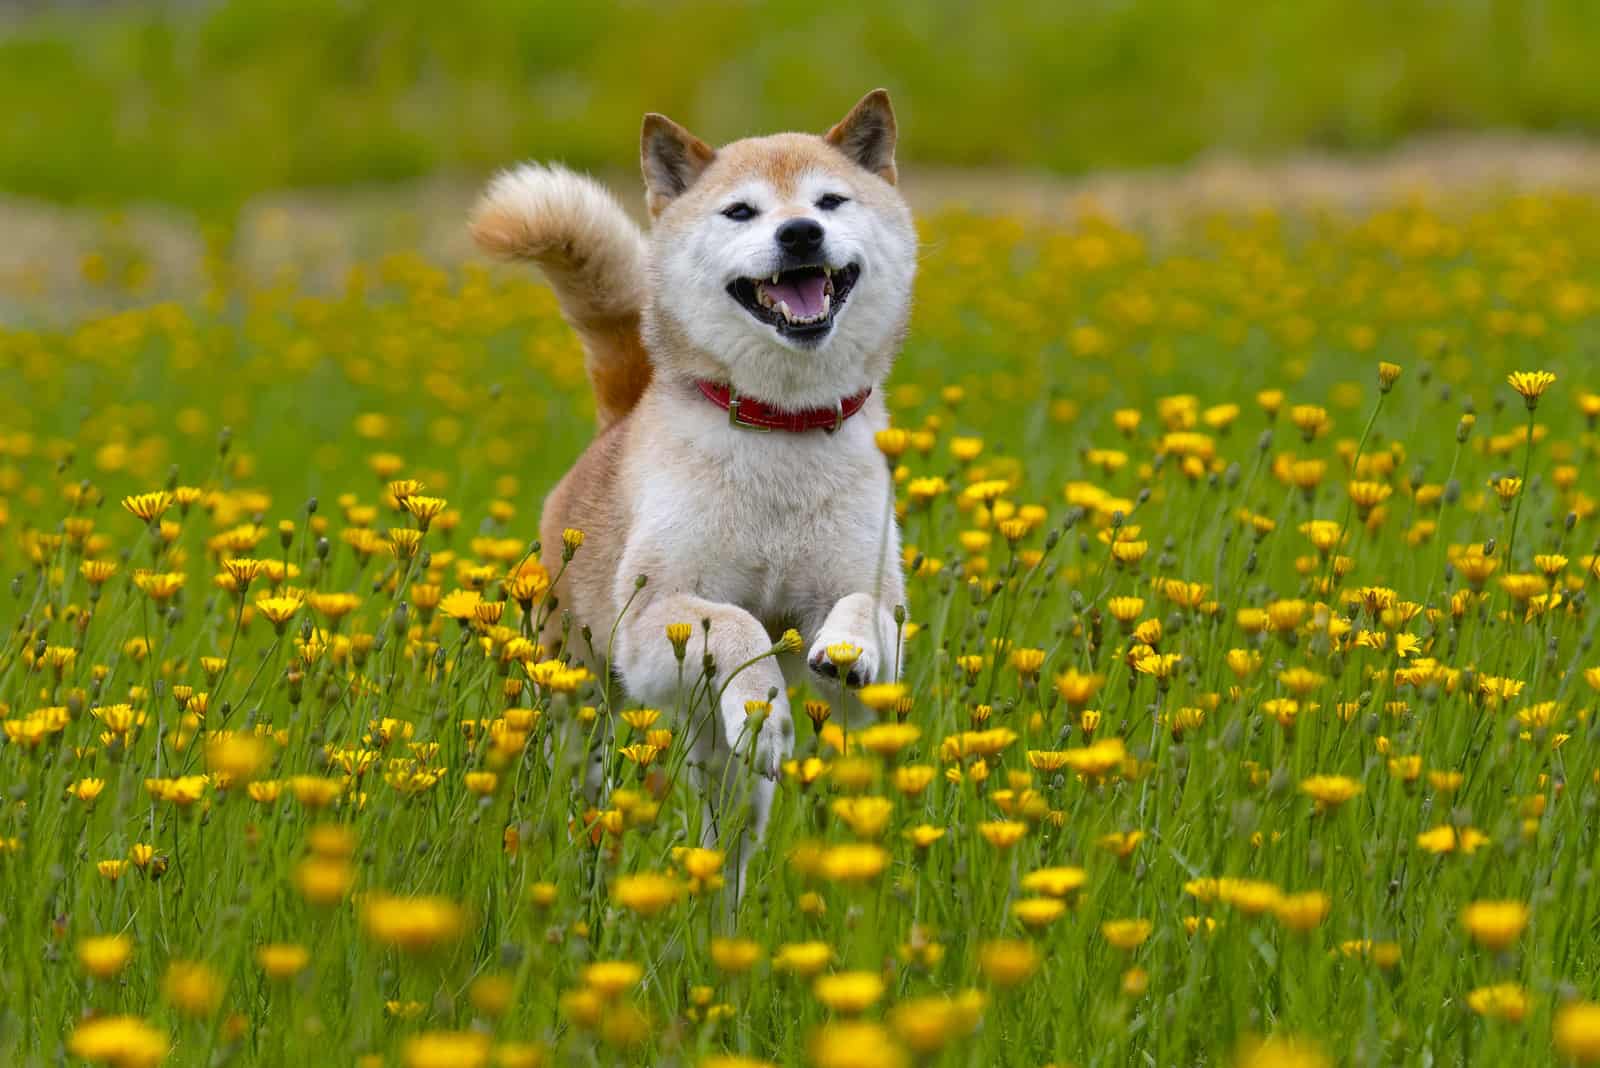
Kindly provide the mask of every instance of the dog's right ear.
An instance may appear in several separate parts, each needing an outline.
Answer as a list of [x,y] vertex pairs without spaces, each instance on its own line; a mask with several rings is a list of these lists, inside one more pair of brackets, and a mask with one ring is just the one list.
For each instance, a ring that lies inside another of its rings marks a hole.
[[644,118],[641,139],[641,164],[646,187],[648,208],[652,217],[658,216],[672,200],[686,191],[715,157],[714,150],[683,127],[662,115],[650,112]]

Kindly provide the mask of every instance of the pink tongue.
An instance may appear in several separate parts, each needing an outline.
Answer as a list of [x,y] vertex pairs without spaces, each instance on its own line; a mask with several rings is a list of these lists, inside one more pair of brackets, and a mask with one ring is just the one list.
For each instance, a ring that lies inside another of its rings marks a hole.
[[767,294],[774,303],[787,303],[793,316],[799,318],[812,318],[822,313],[826,277],[819,275],[802,276],[792,280],[784,280],[776,284],[762,283]]

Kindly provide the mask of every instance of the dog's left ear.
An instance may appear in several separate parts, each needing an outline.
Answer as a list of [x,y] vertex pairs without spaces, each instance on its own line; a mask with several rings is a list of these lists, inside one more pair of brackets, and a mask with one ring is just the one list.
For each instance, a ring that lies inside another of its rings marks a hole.
[[896,121],[887,91],[880,88],[865,95],[841,121],[828,131],[824,139],[866,170],[874,172],[892,185],[898,180],[894,154],[897,136]]

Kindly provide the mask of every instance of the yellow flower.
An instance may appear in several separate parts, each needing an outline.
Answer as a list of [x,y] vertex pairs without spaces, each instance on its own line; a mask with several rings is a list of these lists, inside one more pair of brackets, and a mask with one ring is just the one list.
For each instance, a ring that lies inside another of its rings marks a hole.
[[1526,1015],[1528,1008],[1527,992],[1519,984],[1508,982],[1473,989],[1467,996],[1468,1007],[1477,1015],[1519,1023]]
[[415,518],[421,531],[427,531],[432,523],[447,508],[447,501],[441,498],[421,495],[407,495],[401,499],[402,508]]
[[719,969],[730,974],[740,974],[746,972],[760,960],[763,950],[759,943],[749,939],[725,938],[713,938],[710,944],[710,956]]
[[998,987],[1007,988],[1019,985],[1033,975],[1040,963],[1040,955],[1033,943],[1014,939],[1001,939],[983,943],[979,948],[979,965],[985,976]]
[[97,778],[85,778],[77,780],[69,785],[67,789],[68,794],[87,804],[92,804],[104,789],[104,780]]
[[931,1057],[953,1039],[971,1033],[979,1024],[986,1002],[985,996],[980,991],[968,990],[951,997],[931,996],[912,998],[901,1001],[889,1012],[889,1022],[895,1034],[913,1053],[923,1057]]
[[834,959],[833,948],[820,940],[800,943],[781,944],[773,954],[772,965],[774,970],[791,972],[803,976],[810,976],[819,972]]
[[1234,1063],[1236,1068],[1333,1068],[1333,1061],[1321,1052],[1320,1048],[1308,1040],[1291,1037],[1273,1037],[1263,1041],[1249,1040],[1242,1044],[1239,1054]]
[[488,1035],[475,1032],[447,1031],[429,1031],[419,1033],[406,1039],[402,1047],[402,1062],[405,1068],[486,1068],[490,1063],[491,1041]]
[[1300,784],[1300,791],[1313,798],[1319,806],[1329,808],[1336,807],[1361,793],[1363,789],[1362,784],[1355,780],[1345,776],[1335,775],[1316,775],[1304,779]]
[[1529,411],[1535,410],[1538,400],[1557,379],[1553,373],[1544,370],[1511,372],[1507,377],[1507,381],[1514,391],[1523,397]]
[[220,1005],[223,991],[221,978],[204,962],[179,960],[169,965],[163,980],[163,995],[182,1014],[196,1017],[212,1016]]
[[834,814],[858,837],[867,839],[876,838],[882,834],[893,813],[893,803],[886,798],[873,796],[835,798],[831,807]]
[[831,1024],[819,1030],[808,1043],[808,1052],[814,1068],[905,1068],[907,1061],[905,1054],[881,1025],[865,1021],[850,1021]]
[[584,967],[583,980],[586,986],[608,1001],[636,986],[643,977],[644,968],[636,962],[625,960],[596,961]]
[[121,502],[122,508],[148,524],[157,521],[174,502],[173,493],[166,491],[159,491],[124,497]]
[[1528,921],[1528,907],[1520,901],[1502,900],[1487,900],[1471,902],[1461,913],[1461,923],[1473,939],[1485,947],[1496,950],[1503,950],[1517,941]]
[[1401,365],[1385,361],[1378,364],[1378,375],[1381,392],[1385,393],[1389,392],[1402,373]]
[[1581,1064],[1600,1064],[1600,1004],[1586,1001],[1577,1001],[1562,1007],[1556,1015],[1554,1023],[1554,1046],[1564,1057]]
[[863,843],[839,845],[828,848],[821,856],[818,870],[826,880],[839,882],[863,882],[876,878],[887,866],[889,858],[887,853],[877,845]]
[[[897,709],[900,704],[908,699],[908,690],[904,684],[896,682],[873,683],[862,687],[856,693],[857,699],[866,707],[880,714]],[[829,655],[831,659],[834,646],[829,646]],[[848,667],[849,663],[839,663],[838,667]]]
[[1489,481],[1489,486],[1503,504],[1511,502],[1521,491],[1523,483],[1521,478],[1506,476]]
[[1054,678],[1056,689],[1061,698],[1071,707],[1078,708],[1088,704],[1099,690],[1104,680],[1102,676],[1094,673],[1082,673],[1074,669],[1070,669]]
[[1130,951],[1139,947],[1148,939],[1153,930],[1152,921],[1138,918],[1130,919],[1115,919],[1103,922],[1101,926],[1101,934],[1110,945],[1121,950]]
[[1309,931],[1321,925],[1331,909],[1331,898],[1320,890],[1282,896],[1273,907],[1280,924],[1294,931]]
[[310,961],[310,952],[302,945],[291,943],[270,943],[258,946],[255,955],[257,965],[268,978],[280,981],[289,979],[303,971]]
[[619,905],[645,917],[652,917],[661,913],[681,899],[686,889],[678,880],[669,875],[658,873],[647,872],[619,876],[612,889],[611,896]]
[[840,642],[827,645],[824,651],[827,659],[834,667],[847,669],[859,659],[862,651],[859,646],[846,642]]
[[884,982],[877,973],[862,971],[848,971],[818,977],[813,985],[813,993],[829,1010],[851,1015],[859,1014],[874,1004],[883,996]]
[[1065,913],[1067,904],[1058,897],[1030,897],[1016,900],[1012,905],[1012,913],[1021,923],[1031,928],[1045,927]]
[[458,939],[465,927],[465,915],[461,907],[449,900],[438,896],[405,897],[374,894],[364,902],[363,922],[367,932],[375,941],[413,952],[430,950]]
[[127,1015],[96,1016],[79,1023],[67,1041],[67,1050],[75,1057],[121,1068],[154,1068],[167,1058],[169,1043],[165,1033],[157,1030],[142,1019]]
[[80,965],[87,974],[99,979],[108,979],[120,973],[131,959],[133,948],[132,940],[124,934],[85,937],[77,943],[76,952]]
[[1087,874],[1082,868],[1072,867],[1051,867],[1034,871],[1023,877],[1020,884],[1023,890],[1059,898],[1067,897],[1084,886],[1087,880]]
[[1121,859],[1125,859],[1131,855],[1145,836],[1143,831],[1136,830],[1125,832],[1114,832],[1103,835],[1096,839],[1096,845],[1112,853]]
[[1028,828],[1026,823],[1019,821],[987,821],[979,823],[978,828],[980,833],[990,845],[998,849],[1006,849],[1018,842],[1026,833]]
[[282,633],[284,627],[299,610],[304,601],[300,597],[289,595],[262,597],[255,602],[256,610]]

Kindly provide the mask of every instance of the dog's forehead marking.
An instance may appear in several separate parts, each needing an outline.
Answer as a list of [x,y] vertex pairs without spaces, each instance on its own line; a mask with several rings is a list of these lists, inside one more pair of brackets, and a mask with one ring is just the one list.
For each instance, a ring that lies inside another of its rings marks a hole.
[[803,190],[809,178],[818,175],[845,177],[851,169],[849,161],[818,137],[802,134],[780,134],[732,142],[720,149],[705,177],[710,185],[731,188],[754,176],[766,182],[780,199],[792,199]]

